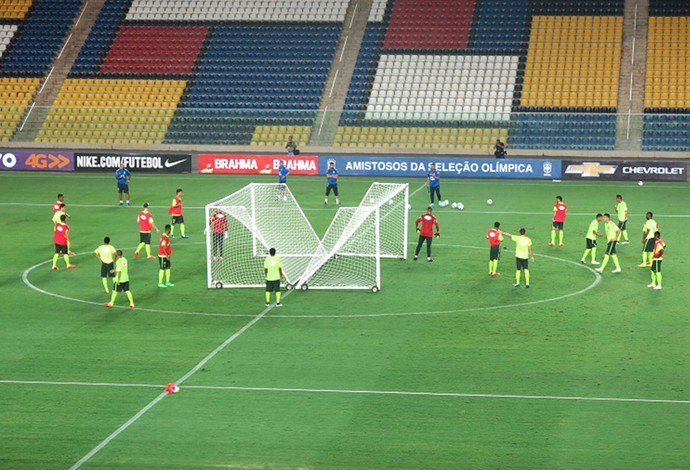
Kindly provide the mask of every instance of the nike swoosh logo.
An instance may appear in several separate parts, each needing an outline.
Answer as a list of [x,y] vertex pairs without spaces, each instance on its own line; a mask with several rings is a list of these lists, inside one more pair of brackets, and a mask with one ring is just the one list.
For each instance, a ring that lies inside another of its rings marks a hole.
[[169,168],[177,165],[187,160],[185,159],[177,161],[174,162],[171,162],[168,160],[165,161],[164,166],[167,168]]

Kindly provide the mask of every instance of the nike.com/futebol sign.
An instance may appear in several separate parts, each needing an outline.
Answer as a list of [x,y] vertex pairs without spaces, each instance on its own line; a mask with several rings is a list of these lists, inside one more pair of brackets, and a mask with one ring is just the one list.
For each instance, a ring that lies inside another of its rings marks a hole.
[[184,173],[191,172],[192,163],[192,159],[191,155],[181,154],[144,154],[106,153],[75,153],[75,169],[78,171],[114,171],[119,168],[120,164],[124,164],[127,169],[138,172],[155,172]]

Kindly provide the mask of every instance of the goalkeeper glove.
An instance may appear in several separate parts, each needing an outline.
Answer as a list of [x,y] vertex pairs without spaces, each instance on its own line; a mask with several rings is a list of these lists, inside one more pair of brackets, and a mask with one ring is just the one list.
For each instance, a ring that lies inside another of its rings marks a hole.
[[435,238],[440,238],[440,233],[438,232],[436,233],[435,234]]
[[421,232],[419,228],[416,228],[416,232],[419,233]]

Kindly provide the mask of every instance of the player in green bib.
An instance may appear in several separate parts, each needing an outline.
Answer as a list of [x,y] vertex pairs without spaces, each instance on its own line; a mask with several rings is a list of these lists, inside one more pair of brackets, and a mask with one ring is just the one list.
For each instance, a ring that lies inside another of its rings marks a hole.
[[600,267],[595,270],[598,272],[602,273],[611,257],[616,267],[612,272],[617,273],[621,272],[619,261],[616,252],[616,248],[617,242],[620,236],[621,232],[617,225],[612,222],[610,218],[610,214],[606,213],[603,215],[605,232],[607,240],[607,246],[604,258]]
[[116,287],[112,294],[110,302],[107,302],[103,305],[109,308],[113,307],[115,300],[119,292],[125,292],[126,295],[129,301],[129,308],[131,309],[135,308],[132,295],[129,288],[128,264],[126,259],[125,259],[121,250],[117,250],[116,253],[115,266],[114,270]]
[[[110,243],[110,237],[105,237],[102,244],[93,252],[93,256],[97,258],[101,263],[101,276],[104,289],[106,294],[109,294],[108,282],[108,278],[114,278],[114,262],[116,255],[116,250]],[[113,288],[117,287],[114,284]]]
[[625,245],[629,244],[628,237],[627,226],[628,212],[627,203],[623,200],[622,195],[618,194],[616,197],[616,204],[614,207],[617,213],[618,222],[618,226],[621,231],[622,238],[621,245]]
[[591,252],[591,264],[594,265],[601,264],[596,261],[597,242],[595,238],[603,236],[599,229],[599,225],[603,217],[601,213],[597,213],[594,220],[590,224],[586,236],[586,248],[584,252],[580,261],[584,263],[589,253]]
[[265,306],[270,307],[270,300],[271,292],[275,292],[276,298],[276,307],[283,307],[280,301],[281,297],[280,286],[280,281],[283,277],[282,266],[282,262],[280,258],[276,256],[276,252],[275,248],[270,248],[269,255],[265,260],[264,265],[264,272],[266,277]]
[[652,265],[652,261],[655,241],[654,238],[654,234],[659,228],[657,223],[653,218],[653,212],[647,212],[645,224],[643,226],[642,242],[643,246],[642,255],[642,263],[637,267],[648,267]]
[[516,255],[516,270],[514,287],[520,287],[521,272],[524,272],[525,276],[525,287],[530,288],[529,259],[531,257],[531,262],[535,262],[531,239],[525,235],[527,230],[524,228],[520,228],[520,236],[514,236],[506,232],[501,232],[501,234],[511,238],[516,244],[515,257]]

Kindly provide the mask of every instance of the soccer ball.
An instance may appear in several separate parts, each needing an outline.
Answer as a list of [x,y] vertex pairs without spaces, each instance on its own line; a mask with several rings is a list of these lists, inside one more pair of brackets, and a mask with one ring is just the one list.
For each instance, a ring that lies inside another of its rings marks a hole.
[[413,209],[412,208],[411,204],[408,204],[407,209],[409,210]]
[[453,202],[451,206],[453,209],[457,209],[457,203],[455,202]]
[[643,186],[644,184],[644,182],[642,181],[638,181],[638,186]]
[[493,200],[491,199],[489,199],[486,201],[487,205],[491,205],[493,204]]
[[463,210],[464,208],[464,204],[461,202],[457,202],[456,207],[459,210]]
[[447,206],[449,203],[449,201],[448,200],[444,200],[443,202],[443,206]]

